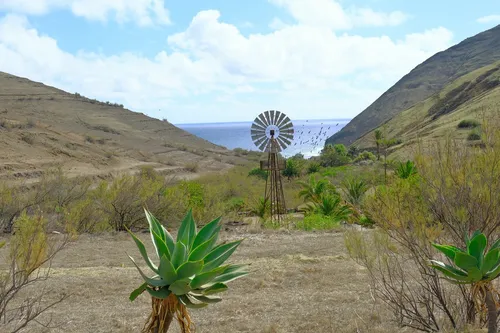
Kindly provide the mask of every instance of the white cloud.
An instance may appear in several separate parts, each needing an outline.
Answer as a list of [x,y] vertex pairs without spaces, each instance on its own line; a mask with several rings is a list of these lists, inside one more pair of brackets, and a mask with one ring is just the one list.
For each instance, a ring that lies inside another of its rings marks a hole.
[[132,109],[175,122],[194,122],[232,120],[252,120],[255,115],[267,109],[281,109],[293,118],[351,117],[360,112],[392,84],[422,61],[452,44],[452,33],[443,27],[409,35],[398,41],[385,36],[368,37],[346,34],[338,35],[328,28],[304,23],[283,27],[268,34],[242,35],[236,26],[220,21],[220,13],[214,9],[197,13],[186,30],[168,37],[169,49],[160,52],[153,58],[126,53],[107,56],[86,51],[71,54],[62,50],[53,38],[42,35],[30,25],[27,19],[18,15],[9,15],[0,20],[0,70],[50,84],[71,92],[78,92],[89,97],[119,102]]
[[43,15],[53,10],[62,9],[70,10],[74,15],[85,18],[89,20],[106,21],[110,19],[114,19],[121,23],[133,21],[142,26],[150,25],[155,23],[160,24],[169,24],[170,20],[169,13],[164,4],[164,0],[0,0],[0,10],[11,11],[9,12],[32,15]]
[[332,0],[267,0],[271,3],[279,7],[286,9],[295,20],[300,24],[337,30],[345,30],[353,28],[355,26],[396,26],[407,20],[407,15],[399,11],[395,11],[388,13],[378,12],[368,8],[352,7],[345,9],[338,1]]
[[489,16],[484,16],[477,19],[477,22],[480,23],[486,24],[493,23],[500,23],[500,15],[487,15]]

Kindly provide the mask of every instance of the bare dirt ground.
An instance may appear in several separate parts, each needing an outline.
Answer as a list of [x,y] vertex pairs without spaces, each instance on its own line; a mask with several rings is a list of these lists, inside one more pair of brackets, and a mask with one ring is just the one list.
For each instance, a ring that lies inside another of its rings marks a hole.
[[[293,332],[409,332],[409,330],[398,328],[390,320],[390,315],[381,304],[375,304],[370,293],[369,282],[365,271],[348,258],[341,233],[267,232],[248,233],[236,229],[222,233],[221,239],[247,238],[232,257],[233,262],[251,264],[252,274],[247,277],[231,282],[229,291],[222,294],[223,301],[200,310],[192,310],[191,315],[196,327],[196,332],[260,332],[264,333]],[[71,293],[71,297],[51,310],[47,315],[53,315],[60,326],[49,330],[34,326],[27,331],[35,333],[48,332],[102,333],[115,332],[140,332],[150,309],[150,295],[141,295],[134,303],[128,300],[129,293],[142,282],[140,277],[127,258],[127,252],[138,260],[140,256],[131,238],[126,234],[94,236],[83,235],[55,258],[53,276],[48,282],[56,290],[54,296],[59,293]],[[142,239],[150,246],[149,235],[141,234]],[[171,332],[180,332],[176,324]]]

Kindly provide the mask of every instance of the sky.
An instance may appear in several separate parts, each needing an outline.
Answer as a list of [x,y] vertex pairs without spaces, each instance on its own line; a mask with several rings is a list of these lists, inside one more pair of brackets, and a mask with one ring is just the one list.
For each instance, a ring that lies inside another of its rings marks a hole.
[[500,0],[337,0],[0,0],[0,70],[85,96],[123,104],[129,109],[174,123],[251,121],[261,112],[272,109],[284,112],[293,119],[320,119],[353,118],[413,68],[434,54],[480,32],[500,24]]

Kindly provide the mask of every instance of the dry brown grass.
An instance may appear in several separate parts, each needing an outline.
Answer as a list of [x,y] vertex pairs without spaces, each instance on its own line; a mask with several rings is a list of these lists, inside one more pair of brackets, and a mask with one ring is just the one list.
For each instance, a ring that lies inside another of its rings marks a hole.
[[[252,275],[230,283],[230,290],[222,295],[224,301],[204,309],[191,311],[191,315],[199,333],[230,332],[371,332],[410,332],[393,326],[387,313],[381,305],[374,304],[365,271],[348,258],[344,247],[341,233],[314,233],[262,232],[249,234],[245,231],[233,230],[220,235],[224,239],[247,237],[233,257],[234,262],[251,263]],[[139,332],[150,310],[150,298],[143,294],[133,303],[128,300],[129,293],[142,282],[140,277],[127,258],[126,252],[137,258],[139,254],[131,238],[125,233],[96,236],[83,235],[57,256],[53,265],[53,277],[48,282],[60,292],[74,294],[65,302],[52,309],[50,314],[54,315],[61,326],[49,332],[97,333],[102,332]],[[45,332],[41,328],[34,326],[28,330],[34,333]],[[142,234],[142,238],[149,244],[148,235]],[[171,332],[179,332],[176,326]]]

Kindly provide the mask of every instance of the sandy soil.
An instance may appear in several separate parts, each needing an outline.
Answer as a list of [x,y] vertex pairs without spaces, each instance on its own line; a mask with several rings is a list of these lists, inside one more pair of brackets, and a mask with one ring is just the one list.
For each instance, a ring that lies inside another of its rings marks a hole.
[[[348,258],[343,243],[342,233],[262,232],[254,233],[232,230],[220,235],[224,239],[247,237],[231,260],[235,262],[251,264],[252,275],[230,283],[230,290],[222,295],[224,301],[200,310],[192,310],[191,315],[198,332],[261,332],[265,333],[296,332],[409,332],[393,325],[388,312],[381,305],[373,304],[366,272]],[[85,235],[69,245],[55,260],[53,274],[50,284],[55,289],[54,296],[60,293],[73,294],[68,300],[54,308],[46,315],[53,315],[60,326],[47,331],[49,332],[73,332],[78,333],[139,332],[149,312],[150,300],[146,294],[142,295],[133,303],[128,300],[129,293],[142,282],[139,275],[127,258],[126,252],[137,258],[139,254],[131,238],[125,234],[92,236]],[[31,327],[28,331],[33,333],[48,332],[39,327]],[[142,234],[143,238],[149,243],[148,235]],[[172,332],[180,332],[175,324]]]

